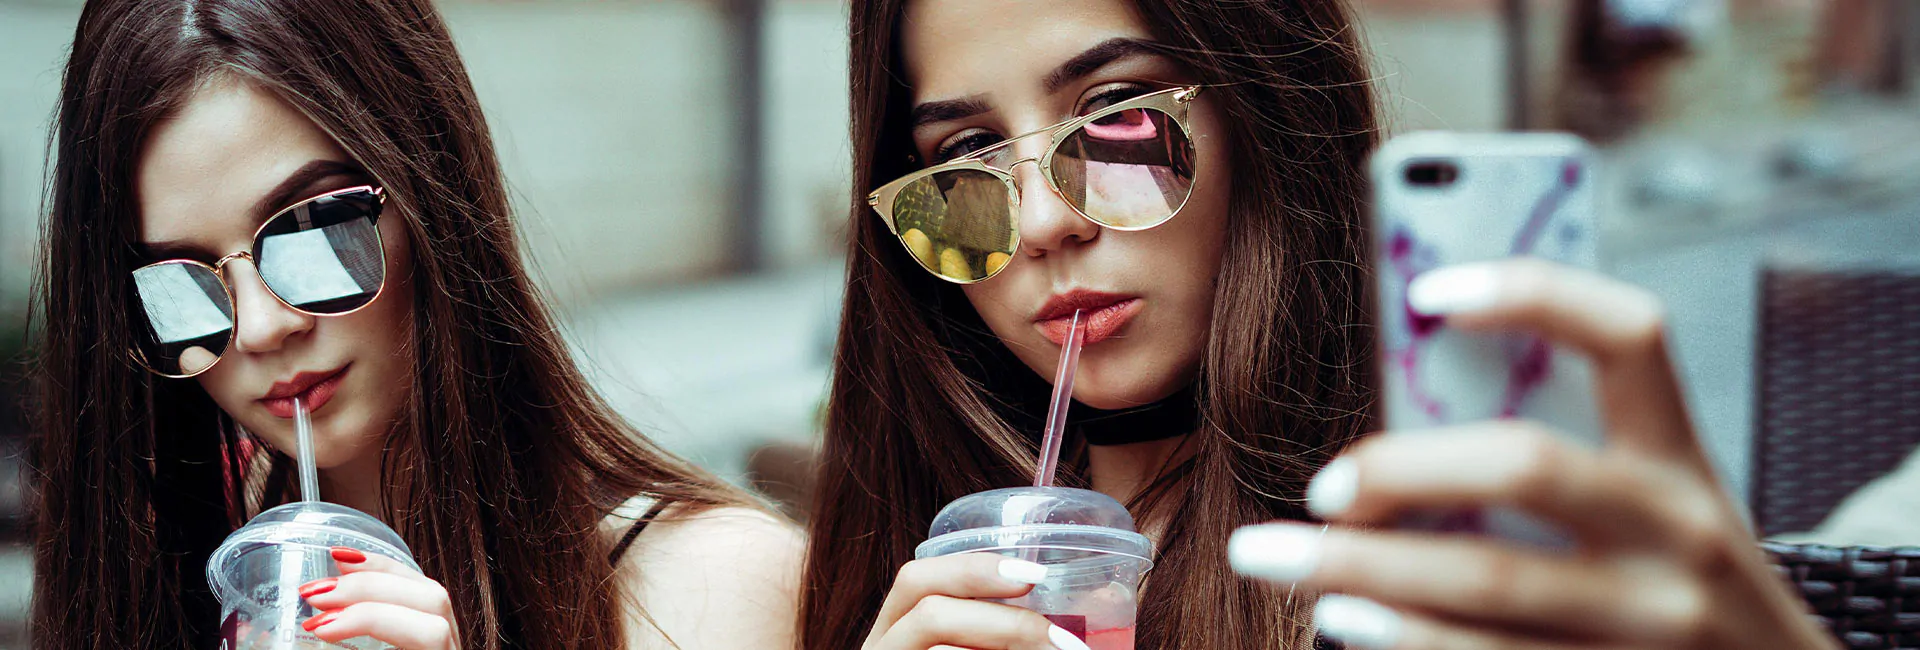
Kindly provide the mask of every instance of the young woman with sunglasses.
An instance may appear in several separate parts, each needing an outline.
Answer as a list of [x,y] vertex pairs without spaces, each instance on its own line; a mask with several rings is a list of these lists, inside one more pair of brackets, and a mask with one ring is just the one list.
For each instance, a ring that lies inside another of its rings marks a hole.
[[[817,495],[802,624],[806,650],[964,648],[1311,648],[1314,623],[1321,635],[1366,648],[1826,648],[1755,546],[1703,460],[1663,347],[1658,304],[1641,291],[1592,275],[1532,261],[1435,270],[1414,284],[1414,305],[1461,328],[1534,330],[1595,359],[1611,432],[1605,450],[1576,449],[1540,427],[1486,422],[1443,435],[1356,437],[1371,428],[1361,198],[1363,160],[1378,140],[1373,96],[1354,21],[1341,2],[1170,0],[861,0],[851,9],[854,188],[865,199],[852,220],[848,286]],[[1090,315],[1061,482],[1104,492],[1127,504],[1158,553],[1141,589],[1138,627],[1117,646],[991,599],[1021,596],[1046,568],[985,553],[912,560],[935,511],[960,496],[1029,481],[1060,345],[1075,309]],[[1513,503],[1573,530],[1581,553],[1570,558],[1467,537],[1368,532],[1405,509]]]
[[369,636],[408,650],[520,648],[771,648],[791,644],[793,611],[801,548],[798,533],[725,484],[650,445],[608,408],[585,382],[524,270],[501,172],[476,98],[444,25],[426,0],[105,0],[85,4],[60,98],[41,284],[41,422],[31,457],[38,524],[32,640],[37,649],[215,647],[222,620],[203,576],[208,555],[236,525],[288,498],[294,399],[312,409],[322,497],[383,518],[411,545],[423,572],[347,548],[333,554],[344,576],[303,586],[305,601],[323,612],[303,625],[326,641]]

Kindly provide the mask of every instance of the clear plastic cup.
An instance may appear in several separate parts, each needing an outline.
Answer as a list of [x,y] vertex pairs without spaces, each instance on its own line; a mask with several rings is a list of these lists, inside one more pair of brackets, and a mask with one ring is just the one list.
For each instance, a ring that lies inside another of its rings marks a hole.
[[208,560],[207,579],[222,606],[222,650],[279,650],[345,648],[360,650],[380,650],[392,647],[371,638],[352,639],[340,644],[327,643],[301,627],[301,623],[320,612],[308,605],[297,591],[304,583],[341,574],[331,555],[331,547],[347,547],[392,558],[418,570],[407,546],[391,528],[369,515],[345,506],[317,501],[302,501],[279,506],[263,512],[226,538]]
[[915,558],[986,552],[1036,562],[1049,568],[1047,578],[1022,597],[996,601],[1041,613],[1058,626],[1079,636],[1094,650],[1131,650],[1133,646],[1139,582],[1152,565],[1150,540],[1135,531],[1133,519],[1122,504],[1101,493],[1080,489],[1049,487],[1018,487],[975,493],[952,502],[936,516],[927,541],[916,547]]

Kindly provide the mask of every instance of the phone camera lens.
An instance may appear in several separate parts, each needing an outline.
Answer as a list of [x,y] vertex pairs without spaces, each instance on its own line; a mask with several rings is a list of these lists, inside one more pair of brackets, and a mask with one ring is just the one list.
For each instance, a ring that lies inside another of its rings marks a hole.
[[1413,161],[1404,168],[1405,181],[1411,186],[1429,188],[1443,188],[1452,184],[1458,179],[1459,171],[1457,166],[1449,161]]

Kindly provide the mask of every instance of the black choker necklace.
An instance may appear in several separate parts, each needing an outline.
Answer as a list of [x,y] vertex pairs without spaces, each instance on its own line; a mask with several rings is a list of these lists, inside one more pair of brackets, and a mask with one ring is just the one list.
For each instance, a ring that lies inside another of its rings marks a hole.
[[1200,411],[1196,393],[1191,386],[1173,395],[1143,406],[1112,410],[1097,409],[1075,402],[1068,418],[1070,427],[1084,437],[1089,445],[1100,446],[1120,445],[1168,439],[1194,432],[1200,423]]

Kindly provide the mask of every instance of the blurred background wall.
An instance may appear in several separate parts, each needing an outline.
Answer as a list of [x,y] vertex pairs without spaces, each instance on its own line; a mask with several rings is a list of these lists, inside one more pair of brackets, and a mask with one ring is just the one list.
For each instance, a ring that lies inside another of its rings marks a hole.
[[[849,199],[844,4],[831,0],[449,0],[442,5],[499,142],[534,266],[555,298],[578,353],[615,405],[668,447],[744,483],[751,454],[770,444],[804,448],[816,433],[838,307],[841,238]],[[1671,304],[1677,351],[1701,425],[1732,490],[1747,494],[1756,424],[1762,270],[1784,249],[1823,251],[1836,264],[1897,257],[1914,249],[1919,162],[1900,145],[1920,135],[1911,91],[1920,11],[1899,14],[1900,0],[1695,0],[1684,17],[1664,17],[1685,40],[1685,53],[1655,56],[1629,124],[1602,114],[1608,157],[1616,162],[1605,251],[1616,273],[1659,291]],[[1566,64],[1573,2],[1558,0],[1357,0],[1364,35],[1373,51],[1389,129],[1551,127],[1583,123],[1578,74]],[[53,101],[80,0],[0,0],[0,327],[14,341],[27,308]],[[17,634],[28,558],[17,550],[0,554],[1,636]],[[17,481],[0,471],[0,510],[18,502]],[[1847,48],[1866,29],[1885,47]]]

